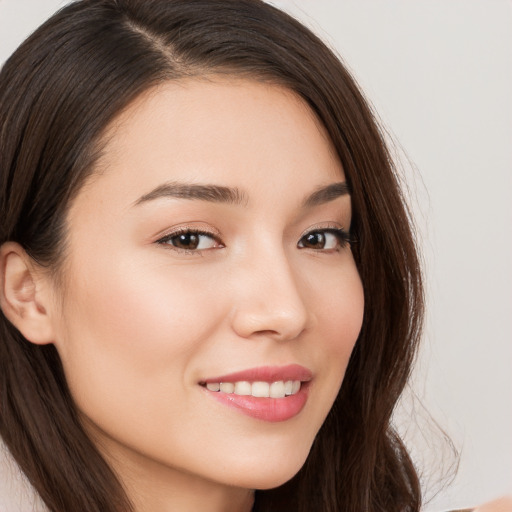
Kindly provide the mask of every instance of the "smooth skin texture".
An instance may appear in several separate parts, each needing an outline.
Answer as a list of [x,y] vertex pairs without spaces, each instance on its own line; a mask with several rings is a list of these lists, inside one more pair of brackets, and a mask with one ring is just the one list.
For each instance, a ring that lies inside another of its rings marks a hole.
[[[106,145],[96,172],[75,198],[67,217],[68,237],[59,285],[32,266],[16,243],[2,247],[5,271],[3,308],[28,339],[36,343],[56,343],[72,393],[88,431],[122,479],[138,512],[179,510],[250,511],[254,490],[275,487],[290,479],[304,463],[312,443],[337,394],[362,323],[364,303],[362,286],[349,245],[335,230],[350,230],[351,205],[348,193],[305,206],[305,199],[322,187],[345,181],[342,166],[323,127],[303,100],[280,86],[233,78],[215,76],[165,84],[143,94],[114,121],[105,134]],[[255,367],[298,363],[313,372],[307,403],[298,415],[284,422],[268,422],[248,416],[213,399],[200,383],[205,379]],[[225,202],[165,195],[163,186],[178,182],[236,188],[238,201]]]

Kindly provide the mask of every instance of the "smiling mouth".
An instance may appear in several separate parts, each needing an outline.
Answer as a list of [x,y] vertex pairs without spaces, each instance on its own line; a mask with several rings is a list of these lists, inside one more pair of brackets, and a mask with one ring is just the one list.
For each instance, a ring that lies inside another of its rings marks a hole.
[[280,422],[288,420],[298,415],[306,404],[313,375],[309,369],[295,364],[285,366],[268,366],[255,368],[222,376],[212,377],[199,383],[207,395],[221,403],[251,417],[269,422]]
[[258,398],[284,398],[288,396],[296,395],[301,390],[301,380],[289,380],[285,381],[281,380],[270,383],[261,381],[251,382],[247,381],[225,382],[210,382],[204,385],[210,391],[215,392],[219,392],[241,396],[250,396]]

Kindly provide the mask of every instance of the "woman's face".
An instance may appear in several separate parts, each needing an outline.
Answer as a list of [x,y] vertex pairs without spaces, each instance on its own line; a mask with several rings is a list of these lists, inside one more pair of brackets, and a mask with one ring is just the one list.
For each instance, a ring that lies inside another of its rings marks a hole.
[[344,184],[344,172],[325,131],[303,100],[281,87],[251,81],[213,77],[208,79],[166,83],[142,95],[108,128],[98,170],[78,194],[69,211],[66,262],[63,268],[64,286],[55,301],[55,343],[62,360],[69,386],[87,429],[121,475],[162,474],[244,488],[276,487],[293,476],[305,461],[313,441],[336,396],[363,319],[363,291],[346,235],[351,223],[351,203]]

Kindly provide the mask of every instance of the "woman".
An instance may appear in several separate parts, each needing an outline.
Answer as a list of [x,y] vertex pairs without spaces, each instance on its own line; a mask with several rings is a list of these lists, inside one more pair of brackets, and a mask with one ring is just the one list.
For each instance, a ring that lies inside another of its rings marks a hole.
[[51,511],[290,510],[419,510],[421,500],[417,474],[403,444],[390,425],[390,416],[409,375],[420,333],[423,307],[421,276],[412,231],[390,159],[367,103],[341,63],[314,35],[287,15],[257,0],[82,0],[65,7],[30,37],[5,64],[0,76],[1,269],[2,277],[0,434],[19,465]]

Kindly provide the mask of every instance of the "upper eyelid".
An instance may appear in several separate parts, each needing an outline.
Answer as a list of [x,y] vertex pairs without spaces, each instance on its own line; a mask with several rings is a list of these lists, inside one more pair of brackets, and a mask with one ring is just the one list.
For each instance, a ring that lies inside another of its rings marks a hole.
[[167,238],[172,238],[173,236],[177,236],[184,233],[193,233],[210,236],[219,240],[220,240],[222,236],[220,232],[216,230],[197,226],[188,225],[184,225],[169,229],[163,231],[155,237],[157,242]]
[[[190,225],[183,225],[166,231],[159,235],[155,241],[157,243],[167,240],[185,233],[193,233],[208,236],[214,239],[223,245],[222,236],[218,230],[213,229],[209,229],[202,227]],[[337,222],[332,222],[327,224],[321,225],[321,224],[312,226],[303,231],[298,238],[299,241],[309,234],[317,232],[336,232],[346,235],[348,243],[352,243],[353,240],[349,230],[347,230]]]
[[344,226],[337,222],[330,222],[322,224],[314,225],[306,229],[300,236],[300,238],[304,237],[304,236],[313,232],[330,231],[342,232],[350,236],[350,230],[345,228]]
[[339,243],[347,244],[351,245],[353,243],[353,239],[349,231],[348,231],[343,228],[338,227],[334,228],[332,227],[330,228],[322,228],[312,229],[307,231],[300,237],[299,242],[308,235],[314,233],[329,233],[337,235],[343,240]]
[[223,248],[225,246],[221,239],[215,234],[208,231],[195,228],[183,228],[168,232],[168,234],[158,237],[155,243],[169,250],[175,251],[177,253],[200,256],[204,256],[204,252],[214,248],[202,249],[188,249],[176,247],[166,242],[170,241],[173,238],[185,233],[189,233],[208,236],[216,242],[220,246],[216,248]]

